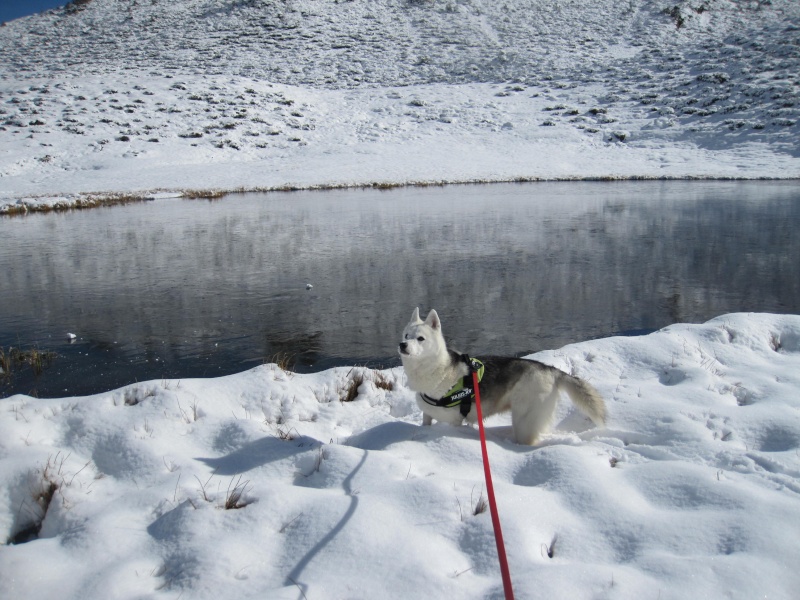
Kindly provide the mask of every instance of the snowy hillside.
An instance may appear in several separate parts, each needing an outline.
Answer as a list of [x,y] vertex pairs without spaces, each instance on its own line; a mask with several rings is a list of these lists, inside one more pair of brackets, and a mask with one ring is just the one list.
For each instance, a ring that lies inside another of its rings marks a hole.
[[693,80],[715,84],[723,93],[738,85],[746,96],[787,86],[790,94],[795,73],[787,62],[798,58],[797,5],[791,0],[708,0],[701,2],[678,0],[426,0],[248,0],[83,0],[39,16],[8,23],[2,48],[10,72],[23,75],[50,72],[102,73],[119,69],[152,69],[190,73],[244,76],[291,85],[343,88],[367,84],[390,86],[441,83],[499,82],[604,82],[622,94],[632,82],[647,90],[672,93]]
[[53,196],[72,203],[92,192],[142,195],[157,190],[236,190],[419,182],[630,177],[800,177],[798,126],[800,100],[800,4],[792,0],[627,0],[505,0],[397,0],[171,1],[86,0],[3,25],[0,34],[0,210],[13,209],[22,198]]
[[[470,427],[419,426],[421,418],[400,368],[387,371],[339,368],[312,375],[295,374],[267,365],[220,379],[144,382],[87,398],[39,399],[16,395],[0,403],[0,539],[26,543],[0,546],[0,597],[84,599],[270,598],[274,599],[503,598],[489,513],[481,511],[483,477],[477,432]],[[599,430],[563,402],[553,431],[537,449],[513,444],[506,415],[488,421],[489,452],[517,599],[670,599],[705,598],[790,600],[797,596],[800,525],[800,316],[734,314],[699,325],[674,325],[645,337],[596,340],[538,354],[536,358],[589,379],[607,399],[608,427]]]

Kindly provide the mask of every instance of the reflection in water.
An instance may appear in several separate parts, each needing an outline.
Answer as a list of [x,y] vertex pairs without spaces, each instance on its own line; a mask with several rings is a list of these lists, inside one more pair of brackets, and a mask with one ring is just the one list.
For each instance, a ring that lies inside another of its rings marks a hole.
[[[316,370],[336,364],[399,364],[394,355],[399,333],[415,306],[438,309],[453,345],[474,352],[525,353],[601,336],[652,330],[676,321],[701,322],[722,313],[736,311],[799,312],[800,282],[795,258],[800,256],[800,186],[784,182],[592,182],[365,190],[234,196],[216,202],[169,200],[105,209],[0,220],[0,346],[38,346],[61,355],[37,382],[20,372],[11,383],[0,383],[1,395],[36,389],[40,395],[80,394],[108,389],[137,380],[220,375],[240,371],[279,355],[293,355],[300,371]],[[66,344],[67,331],[78,334],[78,343]]]

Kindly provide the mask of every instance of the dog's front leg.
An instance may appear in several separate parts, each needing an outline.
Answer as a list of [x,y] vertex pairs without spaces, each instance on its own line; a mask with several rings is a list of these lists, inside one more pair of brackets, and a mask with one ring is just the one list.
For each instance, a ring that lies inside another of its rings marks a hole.
[[425,413],[423,413],[423,417],[422,424],[424,426],[430,426],[432,423],[432,418],[429,414]]

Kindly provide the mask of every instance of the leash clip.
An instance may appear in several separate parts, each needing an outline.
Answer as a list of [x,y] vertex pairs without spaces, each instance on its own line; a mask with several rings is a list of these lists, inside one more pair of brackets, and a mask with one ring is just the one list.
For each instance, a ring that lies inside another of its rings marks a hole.
[[475,392],[474,388],[477,383],[476,379],[473,375],[479,371],[481,364],[476,360],[471,358],[466,354],[462,354],[460,357],[467,367],[469,372],[468,376],[471,380],[472,386],[472,390],[466,387],[467,378],[465,378],[465,383],[464,388],[469,389],[469,393],[462,398],[460,405],[460,412],[463,418],[466,418],[472,409],[472,399]]
[[482,365],[478,360],[472,358],[466,354],[461,354],[460,358],[466,365],[470,373],[470,374],[478,371]]

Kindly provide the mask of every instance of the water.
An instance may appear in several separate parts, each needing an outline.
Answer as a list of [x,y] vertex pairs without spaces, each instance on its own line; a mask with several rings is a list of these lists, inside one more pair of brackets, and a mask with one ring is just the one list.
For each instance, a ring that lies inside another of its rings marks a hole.
[[[0,346],[53,351],[58,355],[37,378],[30,368],[18,365],[11,380],[0,381],[0,397],[19,392],[48,396],[84,395],[148,379],[207,377],[239,372],[280,356],[289,356],[301,373],[339,365],[397,366],[396,343],[414,307],[438,309],[446,336],[461,350],[519,355],[597,337],[648,332],[675,322],[700,322],[730,311],[800,313],[800,185],[796,182],[588,182],[523,184],[236,195],[215,202],[171,199],[104,209],[0,219]],[[79,336],[72,344],[65,339],[68,331]]]

